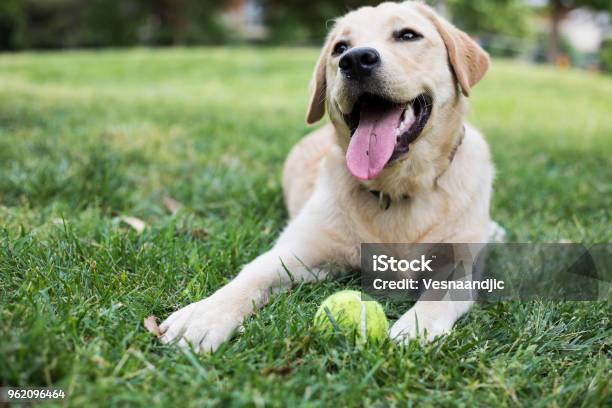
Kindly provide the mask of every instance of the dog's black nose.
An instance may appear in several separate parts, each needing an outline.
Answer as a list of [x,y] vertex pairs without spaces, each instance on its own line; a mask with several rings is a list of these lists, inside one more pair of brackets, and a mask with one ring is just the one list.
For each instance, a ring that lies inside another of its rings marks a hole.
[[379,66],[381,62],[379,53],[374,48],[364,47],[358,47],[350,50],[343,55],[339,62],[339,66],[343,74],[346,78],[358,80],[371,75],[374,69]]

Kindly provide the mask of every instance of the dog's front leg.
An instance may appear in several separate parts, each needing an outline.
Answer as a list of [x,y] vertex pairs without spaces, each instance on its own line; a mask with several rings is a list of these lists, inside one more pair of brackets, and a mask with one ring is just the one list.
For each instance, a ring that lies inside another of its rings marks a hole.
[[398,342],[405,342],[415,338],[420,338],[426,341],[430,341],[434,339],[438,336],[448,334],[457,320],[470,309],[474,302],[472,301],[426,301],[420,300],[397,321],[391,328],[389,332],[390,337]]
[[265,304],[270,294],[274,291],[289,287],[293,280],[310,281],[324,277],[326,272],[318,267],[323,263],[331,259],[334,243],[329,237],[329,225],[323,225],[318,216],[319,211],[309,211],[306,207],[300,215],[289,224],[273,248],[246,265],[232,281],[207,298],[189,305],[173,313],[161,324],[160,329],[162,333],[161,342],[167,343],[177,340],[179,345],[185,347],[190,345],[196,350],[214,351],[221,343],[228,339],[245,318],[257,308]]
[[[457,291],[449,289],[441,298],[439,292],[434,293],[425,291],[415,305],[403,315],[391,328],[389,332],[390,337],[399,342],[405,342],[418,337],[428,342],[439,336],[448,334],[458,319],[470,310],[476,298],[475,292]],[[474,244],[455,244],[454,249],[454,266],[461,264],[459,276],[446,276],[447,279],[470,281],[474,278],[474,274],[478,275],[478,266],[475,262],[484,247],[482,243]]]

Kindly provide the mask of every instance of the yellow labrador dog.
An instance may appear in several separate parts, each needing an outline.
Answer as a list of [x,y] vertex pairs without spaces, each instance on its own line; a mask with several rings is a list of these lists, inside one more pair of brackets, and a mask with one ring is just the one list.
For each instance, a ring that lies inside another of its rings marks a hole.
[[[336,20],[315,67],[307,123],[315,123],[327,112],[332,122],[302,139],[291,151],[284,166],[283,187],[291,220],[272,249],[246,265],[236,278],[206,299],[193,303],[173,313],[160,326],[163,343],[176,341],[182,346],[190,345],[199,350],[213,350],[229,338],[246,317],[266,302],[271,293],[290,286],[293,280],[312,281],[326,277],[325,263],[334,263],[356,267],[360,266],[360,244],[381,242],[418,243],[448,242],[453,243],[486,242],[495,224],[490,221],[489,206],[494,172],[487,144],[475,129],[464,123],[465,99],[487,70],[489,63],[488,55],[468,36],[440,17],[430,8],[416,1],[359,8]],[[473,304],[469,301],[419,301],[390,328],[390,337],[400,342],[419,336],[429,339],[449,332],[454,324]]]

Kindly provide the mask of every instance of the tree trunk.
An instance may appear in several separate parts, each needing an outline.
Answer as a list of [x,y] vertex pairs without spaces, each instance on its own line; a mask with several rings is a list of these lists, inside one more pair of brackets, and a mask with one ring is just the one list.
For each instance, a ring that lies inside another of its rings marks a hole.
[[547,54],[547,58],[549,63],[554,64],[556,60],[560,50],[560,24],[562,16],[562,7],[561,0],[550,0],[550,11],[551,29],[549,39]]

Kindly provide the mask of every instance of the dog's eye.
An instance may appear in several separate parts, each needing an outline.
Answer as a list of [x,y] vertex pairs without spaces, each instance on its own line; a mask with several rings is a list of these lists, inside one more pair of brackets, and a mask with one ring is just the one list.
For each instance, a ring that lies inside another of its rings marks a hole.
[[411,29],[402,29],[402,30],[395,32],[394,35],[395,39],[399,41],[415,41],[420,39],[424,37],[419,33]]
[[341,41],[337,43],[336,43],[333,49],[332,54],[333,56],[337,56],[342,54],[348,50],[349,46],[345,41]]

